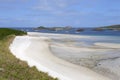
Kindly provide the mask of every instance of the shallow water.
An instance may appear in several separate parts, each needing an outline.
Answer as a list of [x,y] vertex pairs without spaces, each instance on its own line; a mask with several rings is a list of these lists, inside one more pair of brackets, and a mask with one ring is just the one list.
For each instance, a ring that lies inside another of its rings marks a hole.
[[[118,72],[116,69],[120,70],[118,69],[120,69],[120,67],[116,66],[119,65],[120,65],[120,60],[119,62],[120,56],[120,47],[116,48],[111,48],[116,45],[116,43],[120,45],[120,39],[119,37],[111,36],[91,36],[83,38],[79,37],[76,38],[72,37],[64,37],[64,35],[62,39],[62,37],[57,39],[52,38],[51,36],[51,39],[53,39],[52,46],[51,44],[51,49],[54,55],[56,55],[58,57],[68,61],[75,64],[89,68],[96,72],[106,76],[112,79],[113,80],[119,80],[120,78],[119,70]],[[103,45],[95,45],[95,43],[104,43],[106,44],[105,45],[107,44],[105,43],[109,44],[115,44],[112,46],[108,46],[104,46],[104,44]],[[114,65],[112,68],[108,66],[111,66]]]
[[73,38],[68,38],[70,37],[64,38],[59,39],[61,38],[53,38],[51,35],[52,40],[56,42],[61,43],[69,42],[74,43],[74,45],[79,47],[80,46],[85,47],[89,47],[95,45],[93,44],[98,42],[101,43],[115,43],[120,44],[120,37],[116,36],[91,36],[87,38],[80,38],[82,37],[78,38],[80,37],[75,38],[77,37]]

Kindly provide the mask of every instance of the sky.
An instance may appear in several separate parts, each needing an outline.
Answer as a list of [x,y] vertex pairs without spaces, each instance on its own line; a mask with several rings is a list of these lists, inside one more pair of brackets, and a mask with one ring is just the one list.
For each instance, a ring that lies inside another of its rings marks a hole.
[[120,0],[0,0],[0,27],[37,27],[41,26],[54,27],[58,26],[59,27],[67,26],[78,27],[97,27],[111,25],[120,24]]

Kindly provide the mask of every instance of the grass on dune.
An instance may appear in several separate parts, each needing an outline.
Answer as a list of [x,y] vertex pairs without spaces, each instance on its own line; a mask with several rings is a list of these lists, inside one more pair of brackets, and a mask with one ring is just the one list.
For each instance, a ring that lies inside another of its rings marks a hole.
[[8,29],[4,28],[0,28],[0,80],[58,80],[57,78],[53,78],[48,75],[47,73],[41,72],[36,69],[36,67],[29,67],[26,62],[22,61],[21,61],[11,54],[9,50],[9,46],[13,39],[14,39],[15,35],[24,35],[28,33],[16,30]]

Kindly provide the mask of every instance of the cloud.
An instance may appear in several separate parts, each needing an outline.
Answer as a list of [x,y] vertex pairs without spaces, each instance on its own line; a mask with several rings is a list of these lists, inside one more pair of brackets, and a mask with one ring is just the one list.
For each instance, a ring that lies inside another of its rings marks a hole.
[[65,8],[67,5],[66,0],[39,0],[38,4],[37,5],[37,6],[32,7],[32,9],[39,10],[49,10],[47,11],[51,10],[54,10],[62,8]]
[[37,4],[34,6],[32,6],[32,10],[35,10],[39,12],[35,14],[30,14],[33,16],[49,15],[62,16],[73,16],[82,14],[84,14],[76,9],[72,8],[72,6],[77,6],[75,4],[79,3],[78,2],[77,0],[70,0],[72,1],[66,0],[39,0]]
[[38,5],[33,7],[33,9],[38,10],[51,10],[52,9],[47,0],[40,0]]
[[[94,2],[85,3],[89,1],[87,0],[79,0],[81,1],[75,0],[70,0],[72,1],[66,0],[39,0],[38,4],[32,7],[33,10],[36,10],[42,12],[39,14],[38,15],[38,16],[41,15],[41,14],[43,11],[48,11],[45,13],[50,14],[52,14],[60,16],[73,16],[84,15],[88,15],[92,13],[94,13],[94,11],[92,11],[93,6],[94,8],[93,4]],[[92,8],[89,10],[87,9]],[[95,0],[90,0],[93,1]],[[89,7],[88,5],[89,3]],[[91,8],[90,6],[91,4]]]

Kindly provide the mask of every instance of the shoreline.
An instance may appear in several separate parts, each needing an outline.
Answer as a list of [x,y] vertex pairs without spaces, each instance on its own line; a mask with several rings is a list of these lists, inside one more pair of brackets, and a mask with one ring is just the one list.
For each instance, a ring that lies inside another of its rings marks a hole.
[[[46,36],[44,37],[40,36],[40,35],[39,33],[29,33],[29,35],[27,36],[17,36],[14,40],[10,47],[10,49],[13,54],[14,55],[18,58],[22,60],[27,61],[28,65],[31,66],[36,66],[39,71],[48,72],[49,75],[54,77],[58,77],[58,79],[63,80],[111,80],[107,78],[87,68],[80,66],[76,65],[61,59],[53,55],[54,54],[50,51],[49,47],[50,45],[49,40],[51,39]],[[81,38],[86,38],[88,37],[81,36]],[[37,34],[39,35],[33,36],[31,35],[33,34],[33,35]],[[42,36],[43,35],[44,33],[41,34]]]

